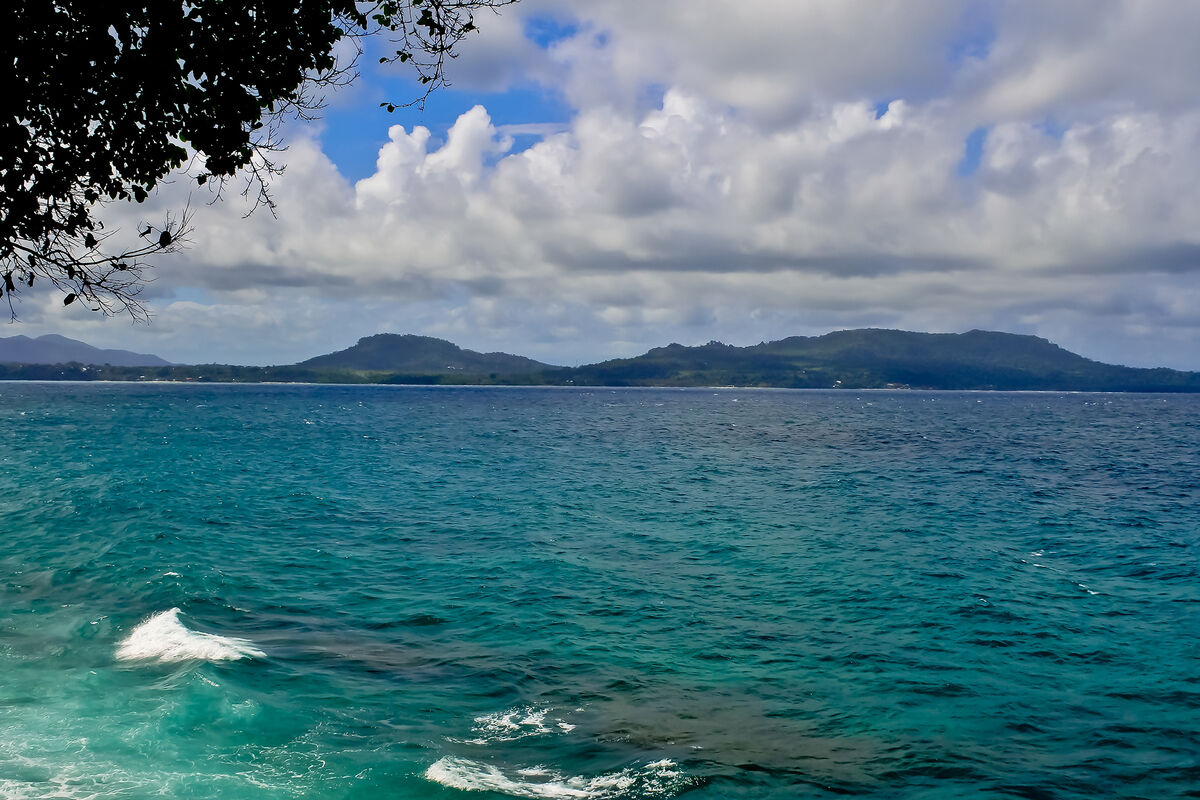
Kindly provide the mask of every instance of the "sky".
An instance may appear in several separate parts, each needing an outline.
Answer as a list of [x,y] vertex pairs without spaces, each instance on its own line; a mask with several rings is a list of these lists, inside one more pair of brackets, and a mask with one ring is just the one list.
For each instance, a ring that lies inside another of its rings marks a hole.
[[191,203],[196,229],[187,252],[161,259],[144,296],[154,318],[149,325],[99,315],[48,294],[27,294],[3,335],[59,333],[100,346],[151,352],[177,363],[285,364],[350,346],[361,337],[383,332],[429,334],[480,351],[506,351],[565,366],[633,355],[670,342],[748,344],[859,326],[956,333],[976,328],[1040,335],[1082,355],[1112,363],[1200,370],[1200,47],[1200,3],[1169,0],[680,0],[525,0],[497,15],[485,12],[448,71],[452,86],[435,94],[424,109],[380,110],[379,102],[408,100],[420,93],[403,67],[381,65],[369,49],[356,84],[330,97],[322,120],[287,126],[286,172],[271,185],[278,210],[251,213],[235,190],[219,201],[184,179],[167,184],[143,205],[105,209],[105,221],[129,229]]

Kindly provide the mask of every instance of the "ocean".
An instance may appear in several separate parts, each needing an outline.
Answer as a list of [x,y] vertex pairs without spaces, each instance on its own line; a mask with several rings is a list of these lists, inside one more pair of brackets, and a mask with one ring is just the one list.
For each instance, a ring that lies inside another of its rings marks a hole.
[[0,408],[0,798],[154,798],[813,798],[1200,798],[1200,396],[1107,394],[1,383]]

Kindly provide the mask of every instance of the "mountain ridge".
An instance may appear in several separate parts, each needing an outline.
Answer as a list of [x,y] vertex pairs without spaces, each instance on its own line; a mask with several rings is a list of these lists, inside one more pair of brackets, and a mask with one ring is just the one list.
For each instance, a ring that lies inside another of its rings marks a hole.
[[159,380],[225,382],[294,382],[367,384],[703,387],[722,386],[795,388],[1183,392],[1200,392],[1200,373],[1160,368],[1137,368],[1105,364],[1071,352],[1043,338],[1025,334],[975,330],[959,333],[929,333],[872,328],[843,330],[812,337],[795,336],[740,348],[714,341],[695,347],[675,343],[650,349],[642,355],[574,367],[557,367],[508,353],[478,353],[433,337],[389,333],[365,337],[352,347],[286,366],[252,367],[215,364],[147,367],[0,366],[0,380]]
[[0,363],[53,365],[75,363],[100,366],[105,364],[124,367],[153,366],[170,366],[169,362],[155,355],[116,349],[101,349],[80,341],[56,334],[47,334],[36,338],[20,335],[9,337],[0,337]]
[[630,359],[616,359],[575,368],[574,383],[624,385],[728,385],[803,388],[903,388],[1015,390],[1026,389],[1102,391],[1200,391],[1200,373],[1157,368],[1147,369],[1104,364],[1075,354],[1041,337],[975,329],[964,333],[928,333],[871,328],[836,331],[816,337],[797,336],[740,348],[713,341],[693,348],[672,344]]

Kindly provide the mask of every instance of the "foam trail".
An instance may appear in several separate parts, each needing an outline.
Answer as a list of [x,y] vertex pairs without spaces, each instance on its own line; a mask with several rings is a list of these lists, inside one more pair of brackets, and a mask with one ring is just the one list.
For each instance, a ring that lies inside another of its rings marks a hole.
[[189,660],[220,661],[247,658],[265,658],[266,654],[257,648],[248,640],[188,630],[178,619],[180,609],[176,607],[152,616],[135,627],[127,638],[119,644],[116,654],[118,660],[153,660],[161,662],[173,662]]
[[544,725],[547,710],[525,707],[475,718],[474,730],[481,734],[477,742],[482,744],[488,741],[507,741],[550,732]]
[[477,734],[476,738],[461,740],[468,744],[484,745],[496,742],[508,742],[529,737],[555,733],[570,733],[576,726],[561,719],[554,719],[552,728],[547,721],[548,709],[539,709],[532,706],[525,706],[474,718],[473,732]]
[[[589,785],[593,782],[579,778],[565,778],[553,773],[546,773],[547,781],[518,780],[508,777],[496,767],[462,758],[444,757],[430,766],[425,773],[426,778],[442,785],[466,791],[490,791],[522,797],[547,798],[554,800],[568,800],[601,797],[605,793],[601,787]],[[626,777],[622,790],[632,784],[632,779]],[[617,776],[602,776],[603,780],[611,786],[610,780]],[[534,777],[527,772],[525,777]]]
[[554,800],[598,800],[602,798],[643,797],[662,797],[674,794],[683,784],[683,777],[675,768],[674,762],[665,759],[646,765],[640,770],[629,769],[590,778],[565,776],[541,766],[517,770],[518,778],[510,777],[495,766],[472,760],[447,756],[432,764],[425,772],[426,778],[441,785],[466,791],[490,791],[520,797]]

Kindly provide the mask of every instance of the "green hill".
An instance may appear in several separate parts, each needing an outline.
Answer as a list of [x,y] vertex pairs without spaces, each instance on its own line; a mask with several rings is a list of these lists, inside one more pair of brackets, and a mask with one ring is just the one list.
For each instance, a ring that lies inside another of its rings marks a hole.
[[1200,391],[1200,374],[1166,369],[1142,369],[1108,365],[1081,357],[1038,337],[976,330],[961,334],[935,334],[875,329],[838,331],[818,337],[794,337],[742,348],[712,342],[694,348],[676,344],[654,349],[636,358],[613,360],[556,373],[554,382],[581,384],[686,386],[709,385],[771,386],[801,388],[871,388],[898,387],[952,389],[1126,391]]
[[463,349],[445,340],[425,336],[388,334],[380,334],[360,339],[357,344],[347,349],[306,360],[295,366],[312,369],[334,369],[428,375],[457,373],[465,375],[510,375],[538,372],[555,367],[531,359],[499,352],[483,353]]
[[363,338],[355,346],[289,366],[253,367],[212,364],[190,366],[90,367],[80,363],[48,365],[0,363],[0,380],[165,380],[219,382],[300,382],[339,383],[666,386],[739,386],[805,388],[897,388],[1007,390],[1200,392],[1200,373],[1108,365],[1079,356],[1038,337],[976,330],[961,334],[935,334],[876,329],[844,330],[814,337],[793,337],[741,348],[716,342],[690,348],[677,344],[652,349],[641,356],[572,368],[557,367],[506,353],[478,353],[432,337],[384,334]]

